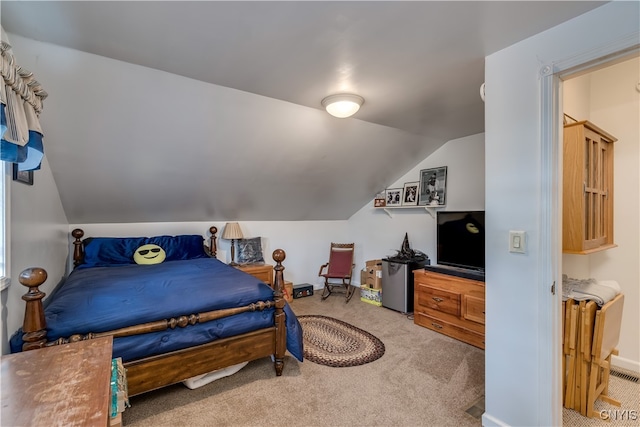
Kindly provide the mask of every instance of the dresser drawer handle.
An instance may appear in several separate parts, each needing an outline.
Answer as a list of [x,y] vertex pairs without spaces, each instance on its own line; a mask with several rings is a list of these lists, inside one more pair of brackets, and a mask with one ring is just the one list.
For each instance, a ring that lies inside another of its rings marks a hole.
[[438,329],[442,329],[443,327],[443,326],[436,323],[432,323],[434,322],[430,323],[432,324],[432,326]]
[[432,297],[432,299],[438,303],[442,302],[445,300],[442,298],[436,297]]

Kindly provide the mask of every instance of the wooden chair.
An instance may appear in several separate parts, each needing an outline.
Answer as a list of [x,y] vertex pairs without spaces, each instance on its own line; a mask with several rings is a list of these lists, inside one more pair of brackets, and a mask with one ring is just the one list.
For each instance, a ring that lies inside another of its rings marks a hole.
[[589,378],[589,386],[587,396],[587,411],[586,415],[590,417],[599,417],[599,412],[594,410],[595,401],[599,399],[610,404],[620,407],[621,403],[608,395],[608,386],[611,360],[611,356],[619,354],[616,348],[619,341],[620,332],[624,299],[624,295],[620,294],[604,305],[601,309],[596,312],[594,323],[593,343],[591,355],[591,366]]
[[570,299],[566,301],[565,314],[565,321],[564,338],[563,353],[566,360],[566,366],[564,390],[564,407],[574,409],[576,398],[575,394],[576,388],[576,376],[577,342],[579,325],[578,318],[578,305],[574,300]]
[[[353,262],[354,252],[354,243],[335,243],[331,242],[329,262],[321,266],[318,275],[325,278],[324,288],[321,298],[323,301],[334,291],[336,287],[344,289],[346,300],[345,302],[348,303],[355,292],[355,287],[351,286],[352,271],[355,266]],[[322,272],[326,267],[326,272]]]
[[580,391],[580,408],[579,410],[582,415],[587,415],[588,390],[590,369],[590,365],[592,358],[592,350],[594,334],[594,325],[596,314],[598,309],[597,304],[593,301],[583,301],[580,303],[581,319],[580,353],[579,357],[580,375],[579,374],[580,381],[579,385]]
[[565,408],[573,409],[588,417],[599,417],[600,413],[594,410],[595,401],[599,399],[612,405],[620,406],[619,402],[608,396],[608,387],[611,356],[617,354],[616,347],[619,339],[624,296],[620,294],[599,309],[595,301],[582,301],[578,302],[570,299],[563,303],[563,370],[565,375],[563,385],[563,403]]

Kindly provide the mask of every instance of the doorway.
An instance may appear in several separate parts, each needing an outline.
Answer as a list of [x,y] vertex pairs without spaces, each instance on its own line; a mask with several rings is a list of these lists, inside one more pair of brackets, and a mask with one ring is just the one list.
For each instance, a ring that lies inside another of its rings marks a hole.
[[[635,372],[640,371],[639,339],[636,326],[640,321],[640,271],[636,262],[640,257],[639,201],[640,197],[640,148],[639,122],[640,112],[640,57],[636,48],[629,51],[613,54],[610,60],[597,59],[591,64],[584,64],[557,74],[558,83],[557,88],[561,107],[559,111],[579,121],[587,120],[614,135],[618,140],[614,145],[614,241],[616,248],[587,255],[576,255],[560,253],[556,261],[559,273],[578,279],[614,280],[621,286],[625,299],[620,340],[618,346],[621,355],[612,359],[612,366]],[[573,425],[580,416],[564,410],[564,425]],[[560,157],[557,163],[559,168],[558,177],[562,177],[562,138],[559,137],[559,150],[554,152]],[[560,180],[559,189],[561,199],[562,184]],[[561,330],[561,322],[556,327]]]

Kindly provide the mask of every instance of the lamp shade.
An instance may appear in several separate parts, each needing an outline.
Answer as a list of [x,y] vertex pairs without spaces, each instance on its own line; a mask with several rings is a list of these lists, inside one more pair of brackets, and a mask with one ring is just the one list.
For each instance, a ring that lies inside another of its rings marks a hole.
[[226,240],[239,239],[243,239],[243,234],[239,225],[237,222],[231,222],[226,224],[223,233],[221,237]]
[[354,94],[337,94],[326,97],[322,100],[322,104],[328,113],[337,118],[346,118],[351,116],[357,112],[364,102],[363,98]]

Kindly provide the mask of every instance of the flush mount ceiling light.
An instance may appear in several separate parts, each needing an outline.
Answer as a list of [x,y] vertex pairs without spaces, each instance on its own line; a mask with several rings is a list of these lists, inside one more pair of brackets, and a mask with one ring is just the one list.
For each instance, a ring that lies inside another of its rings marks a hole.
[[342,118],[346,118],[351,116],[356,113],[364,102],[364,99],[360,96],[353,94],[337,94],[326,97],[322,100],[322,104],[328,113],[335,117]]

